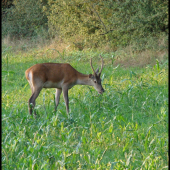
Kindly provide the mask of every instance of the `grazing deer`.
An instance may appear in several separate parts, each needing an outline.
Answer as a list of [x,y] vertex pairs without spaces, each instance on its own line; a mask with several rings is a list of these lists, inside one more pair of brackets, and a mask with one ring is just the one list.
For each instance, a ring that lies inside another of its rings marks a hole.
[[[64,63],[66,64],[58,63],[45,63],[37,64],[31,67],[25,71],[25,76],[29,83],[31,88],[32,94],[28,102],[29,113],[32,114],[32,112],[35,106],[35,101],[39,94],[42,88],[56,88],[55,103],[56,103],[55,107],[55,111],[56,110],[59,103],[60,96],[62,91],[63,91],[64,100],[65,100],[67,115],[69,112],[69,107],[68,90],[72,88],[75,85],[88,85],[92,86],[97,90],[100,95],[104,92],[103,86],[102,88],[100,76],[103,68],[103,60],[101,56],[100,56],[102,61],[100,73],[98,68],[95,72],[92,63],[92,59],[90,60],[90,64],[93,71],[93,74],[88,74],[90,75],[83,74],[74,69],[70,64]],[[36,115],[35,111],[34,109],[34,114]]]

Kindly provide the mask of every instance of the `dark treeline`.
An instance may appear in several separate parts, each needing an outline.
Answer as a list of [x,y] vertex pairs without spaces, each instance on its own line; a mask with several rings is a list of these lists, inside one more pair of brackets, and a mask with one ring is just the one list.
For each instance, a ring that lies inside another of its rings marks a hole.
[[139,43],[139,39],[147,41],[147,36],[158,37],[163,33],[168,34],[168,0],[138,0],[140,1],[132,0],[89,0],[85,1],[77,0],[37,0],[2,0],[2,36],[10,35],[16,37],[33,37],[40,36],[46,38],[58,38],[70,41],[81,48],[88,47],[97,47],[103,44],[109,44],[115,47],[128,45],[133,42]]

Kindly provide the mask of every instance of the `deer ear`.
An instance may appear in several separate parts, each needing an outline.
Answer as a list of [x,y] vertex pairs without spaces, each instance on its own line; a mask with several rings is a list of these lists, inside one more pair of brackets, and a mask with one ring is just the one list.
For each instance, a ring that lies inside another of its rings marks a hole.
[[89,73],[89,78],[93,79],[94,77],[94,75],[90,74]]
[[97,75],[99,71],[99,68],[97,68],[95,72]]

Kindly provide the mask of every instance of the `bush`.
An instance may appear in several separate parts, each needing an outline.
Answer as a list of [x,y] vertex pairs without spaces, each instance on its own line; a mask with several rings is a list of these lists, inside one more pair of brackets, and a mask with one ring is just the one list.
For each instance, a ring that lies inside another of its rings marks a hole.
[[[11,2],[13,6],[9,8],[3,4],[3,11],[2,24],[2,35],[23,36],[35,36],[39,35],[46,38],[48,37],[62,39],[73,45],[78,49],[81,50],[86,47],[89,48],[108,46],[115,50],[120,46],[126,46],[130,44],[136,44],[144,47],[149,37],[159,38],[159,35],[163,33],[168,34],[168,0],[144,0],[138,1],[132,0],[110,1],[100,1],[94,0],[90,1],[72,0],[40,0],[36,1],[32,0],[21,0],[19,1],[15,0]],[[9,0],[10,4],[11,0]]]
[[70,39],[75,45],[78,40],[78,44],[91,46],[96,47],[102,44],[110,43],[114,46],[124,46],[128,45],[132,41],[136,41],[136,39],[143,38],[151,35],[156,36],[161,32],[167,32],[168,28],[168,0],[147,1],[143,0],[138,2],[133,0],[111,1],[98,1],[94,0],[89,2],[83,2],[79,0],[72,1],[68,0],[61,1],[59,0],[48,0],[48,6],[44,7],[44,11],[48,17],[48,22],[49,32],[51,36],[60,36],[65,39]]
[[40,0],[36,1],[32,0],[21,0],[19,1],[15,0],[11,3],[14,5],[9,8],[3,8],[4,14],[2,18],[2,35],[4,36],[8,35],[20,37],[31,36],[35,36],[44,29],[47,29],[47,19],[46,15],[42,12],[42,2],[41,4]]

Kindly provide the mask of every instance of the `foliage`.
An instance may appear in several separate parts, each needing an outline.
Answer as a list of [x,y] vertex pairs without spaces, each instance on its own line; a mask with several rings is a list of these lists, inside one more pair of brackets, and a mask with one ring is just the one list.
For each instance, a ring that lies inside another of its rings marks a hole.
[[11,8],[9,7],[13,6],[13,0],[2,0],[1,6],[2,4],[2,9]]
[[91,1],[71,0],[54,0],[22,1],[24,0],[18,1],[14,0],[13,3],[14,6],[6,10],[7,13],[3,15],[2,30],[3,35],[7,35],[34,36],[41,33],[47,39],[47,35],[53,38],[61,39],[69,42],[79,50],[83,50],[85,47],[92,48],[102,47],[107,45],[111,46],[114,51],[120,46],[126,46],[130,44],[138,44],[144,46],[147,42],[149,36],[159,38],[160,33],[164,32],[168,33],[168,0],[145,0],[137,1],[133,0],[109,1],[101,1],[95,0]]
[[4,14],[2,20],[2,35],[4,36],[9,34],[11,36],[20,37],[31,36],[35,36],[41,33],[38,32],[43,32],[47,27],[46,22],[47,24],[47,17],[43,14],[42,10],[42,6],[43,4],[38,0],[39,1],[29,0],[19,0],[21,1],[14,0],[13,2],[13,6],[10,8],[4,8]]
[[167,31],[168,27],[168,1],[144,1],[146,0],[138,1],[131,0],[117,1],[82,1],[78,0],[74,1],[64,0],[65,1],[53,0],[48,0],[48,8],[43,7],[48,17],[48,21],[49,31],[52,35],[57,35],[63,38],[69,38],[75,44],[84,47],[82,46],[96,47],[100,46],[104,43],[110,43],[116,47],[121,45],[125,46],[134,41],[138,43],[138,39],[146,37],[150,35],[157,36],[161,32]]
[[[31,94],[31,90],[25,78],[24,71],[29,67],[38,62],[70,62],[75,68],[83,73],[91,73],[90,62],[90,56],[94,57],[99,54],[91,51],[88,53],[77,51],[66,54],[61,52],[62,57],[54,57],[53,50],[41,51],[35,49],[27,53],[15,53],[9,48],[2,47],[2,56],[2,138],[1,142],[2,146],[2,154],[1,158],[2,164],[2,169],[95,169],[168,169],[168,162],[169,158],[168,153],[168,62],[160,62],[158,59],[153,67],[149,65],[142,68],[132,68],[124,69],[119,66],[114,67],[113,62],[109,62],[109,58],[110,54],[102,53],[105,65],[102,72],[103,86],[106,92],[102,95],[98,95],[96,91],[91,87],[85,86],[77,86],[69,91],[70,105],[71,112],[70,113],[71,119],[68,119],[63,98],[61,97],[60,103],[56,112],[54,110],[54,96],[55,90],[51,89],[42,90],[37,100],[36,108],[38,115],[36,119],[28,114],[28,100]],[[95,60],[94,64],[98,65],[98,60]]]

